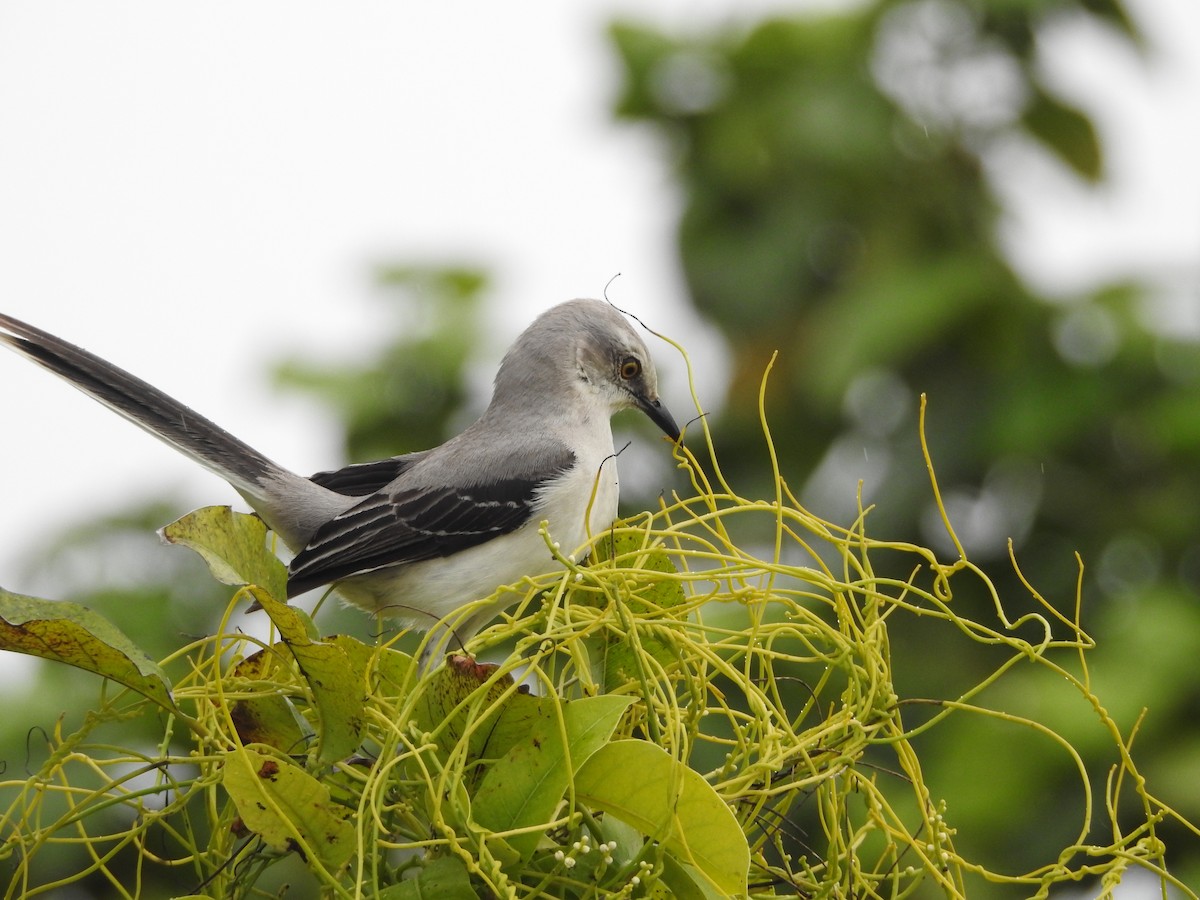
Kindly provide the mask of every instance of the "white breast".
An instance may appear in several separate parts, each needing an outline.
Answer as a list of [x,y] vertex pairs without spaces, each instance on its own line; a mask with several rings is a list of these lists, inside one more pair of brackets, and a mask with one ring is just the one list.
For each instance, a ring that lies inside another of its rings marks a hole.
[[544,489],[533,517],[547,520],[551,536],[559,543],[563,553],[573,553],[593,536],[607,528],[616,517],[619,494],[619,483],[615,459],[611,455],[597,460],[579,461],[566,476]]

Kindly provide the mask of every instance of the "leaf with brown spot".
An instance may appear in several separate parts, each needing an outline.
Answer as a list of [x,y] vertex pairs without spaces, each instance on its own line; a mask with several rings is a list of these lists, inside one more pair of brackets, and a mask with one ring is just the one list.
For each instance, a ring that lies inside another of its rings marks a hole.
[[344,758],[358,747],[365,727],[366,677],[363,653],[348,652],[348,641],[344,639],[332,640],[315,639],[311,619],[300,610],[279,601],[265,593],[256,593],[257,598],[279,632],[283,643],[292,655],[311,691],[320,719],[316,755],[321,761],[330,762]]
[[255,653],[238,663],[233,672],[234,676],[251,682],[247,687],[248,694],[230,704],[230,717],[242,744],[264,744],[288,753],[295,753],[303,748],[313,735],[313,729],[297,710],[292,702],[277,686],[277,682],[288,675],[281,671],[288,653],[286,645],[279,643]]
[[287,759],[268,756],[249,748],[240,748],[226,754],[222,782],[238,810],[244,827],[257,834],[277,852],[300,850],[310,866],[320,865],[332,873],[340,872],[353,855],[355,848],[355,829],[349,820],[353,811],[332,801],[329,789],[317,779]]
[[141,694],[167,710],[177,711],[170,695],[170,682],[160,667],[112,623],[91,609],[69,601],[53,601],[10,593],[0,588],[0,649],[21,653],[74,666],[113,680]]

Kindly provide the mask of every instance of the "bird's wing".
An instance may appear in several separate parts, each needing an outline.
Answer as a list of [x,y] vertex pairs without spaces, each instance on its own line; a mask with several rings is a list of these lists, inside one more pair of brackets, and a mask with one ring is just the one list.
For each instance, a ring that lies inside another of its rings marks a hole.
[[400,474],[426,455],[428,450],[371,462],[349,465],[337,470],[323,471],[310,476],[310,480],[323,487],[347,496],[367,496],[381,491],[398,478]]
[[293,559],[289,567],[288,597],[356,575],[394,566],[451,555],[517,529],[530,519],[539,496],[539,489],[575,464],[575,454],[564,448],[549,464],[543,459],[537,473],[468,486],[430,488],[398,486],[372,495],[317,529],[307,546]]

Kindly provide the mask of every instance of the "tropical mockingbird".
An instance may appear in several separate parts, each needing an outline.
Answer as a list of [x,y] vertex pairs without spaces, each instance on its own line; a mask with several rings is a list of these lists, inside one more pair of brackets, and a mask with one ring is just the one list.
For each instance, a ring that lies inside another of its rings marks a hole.
[[[551,308],[530,325],[507,352],[496,375],[492,400],[483,415],[462,433],[436,448],[304,477],[287,470],[161,391],[94,355],[30,325],[0,313],[0,340],[228,481],[295,554],[288,568],[288,598],[329,583],[352,604],[423,630],[467,603],[492,595],[499,587],[555,569],[540,524],[567,553],[607,527],[617,515],[618,484],[610,417],[625,408],[639,408],[674,441],[681,431],[659,398],[656,371],[645,344],[616,309],[598,300],[573,300]],[[454,626],[463,642],[506,604],[503,599]]]

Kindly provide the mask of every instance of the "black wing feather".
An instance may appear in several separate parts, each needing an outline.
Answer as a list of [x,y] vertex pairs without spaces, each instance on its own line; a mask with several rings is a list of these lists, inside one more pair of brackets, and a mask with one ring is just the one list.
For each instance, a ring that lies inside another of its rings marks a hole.
[[310,480],[321,486],[347,496],[368,496],[382,490],[413,464],[426,455],[425,451],[370,462],[350,465],[337,470],[323,471],[310,476]]
[[373,495],[319,528],[306,548],[294,558],[289,568],[288,597],[350,576],[391,566],[448,556],[518,529],[530,519],[540,488],[573,464],[573,454],[569,462],[536,478],[511,478],[489,484],[455,488],[410,489]]

